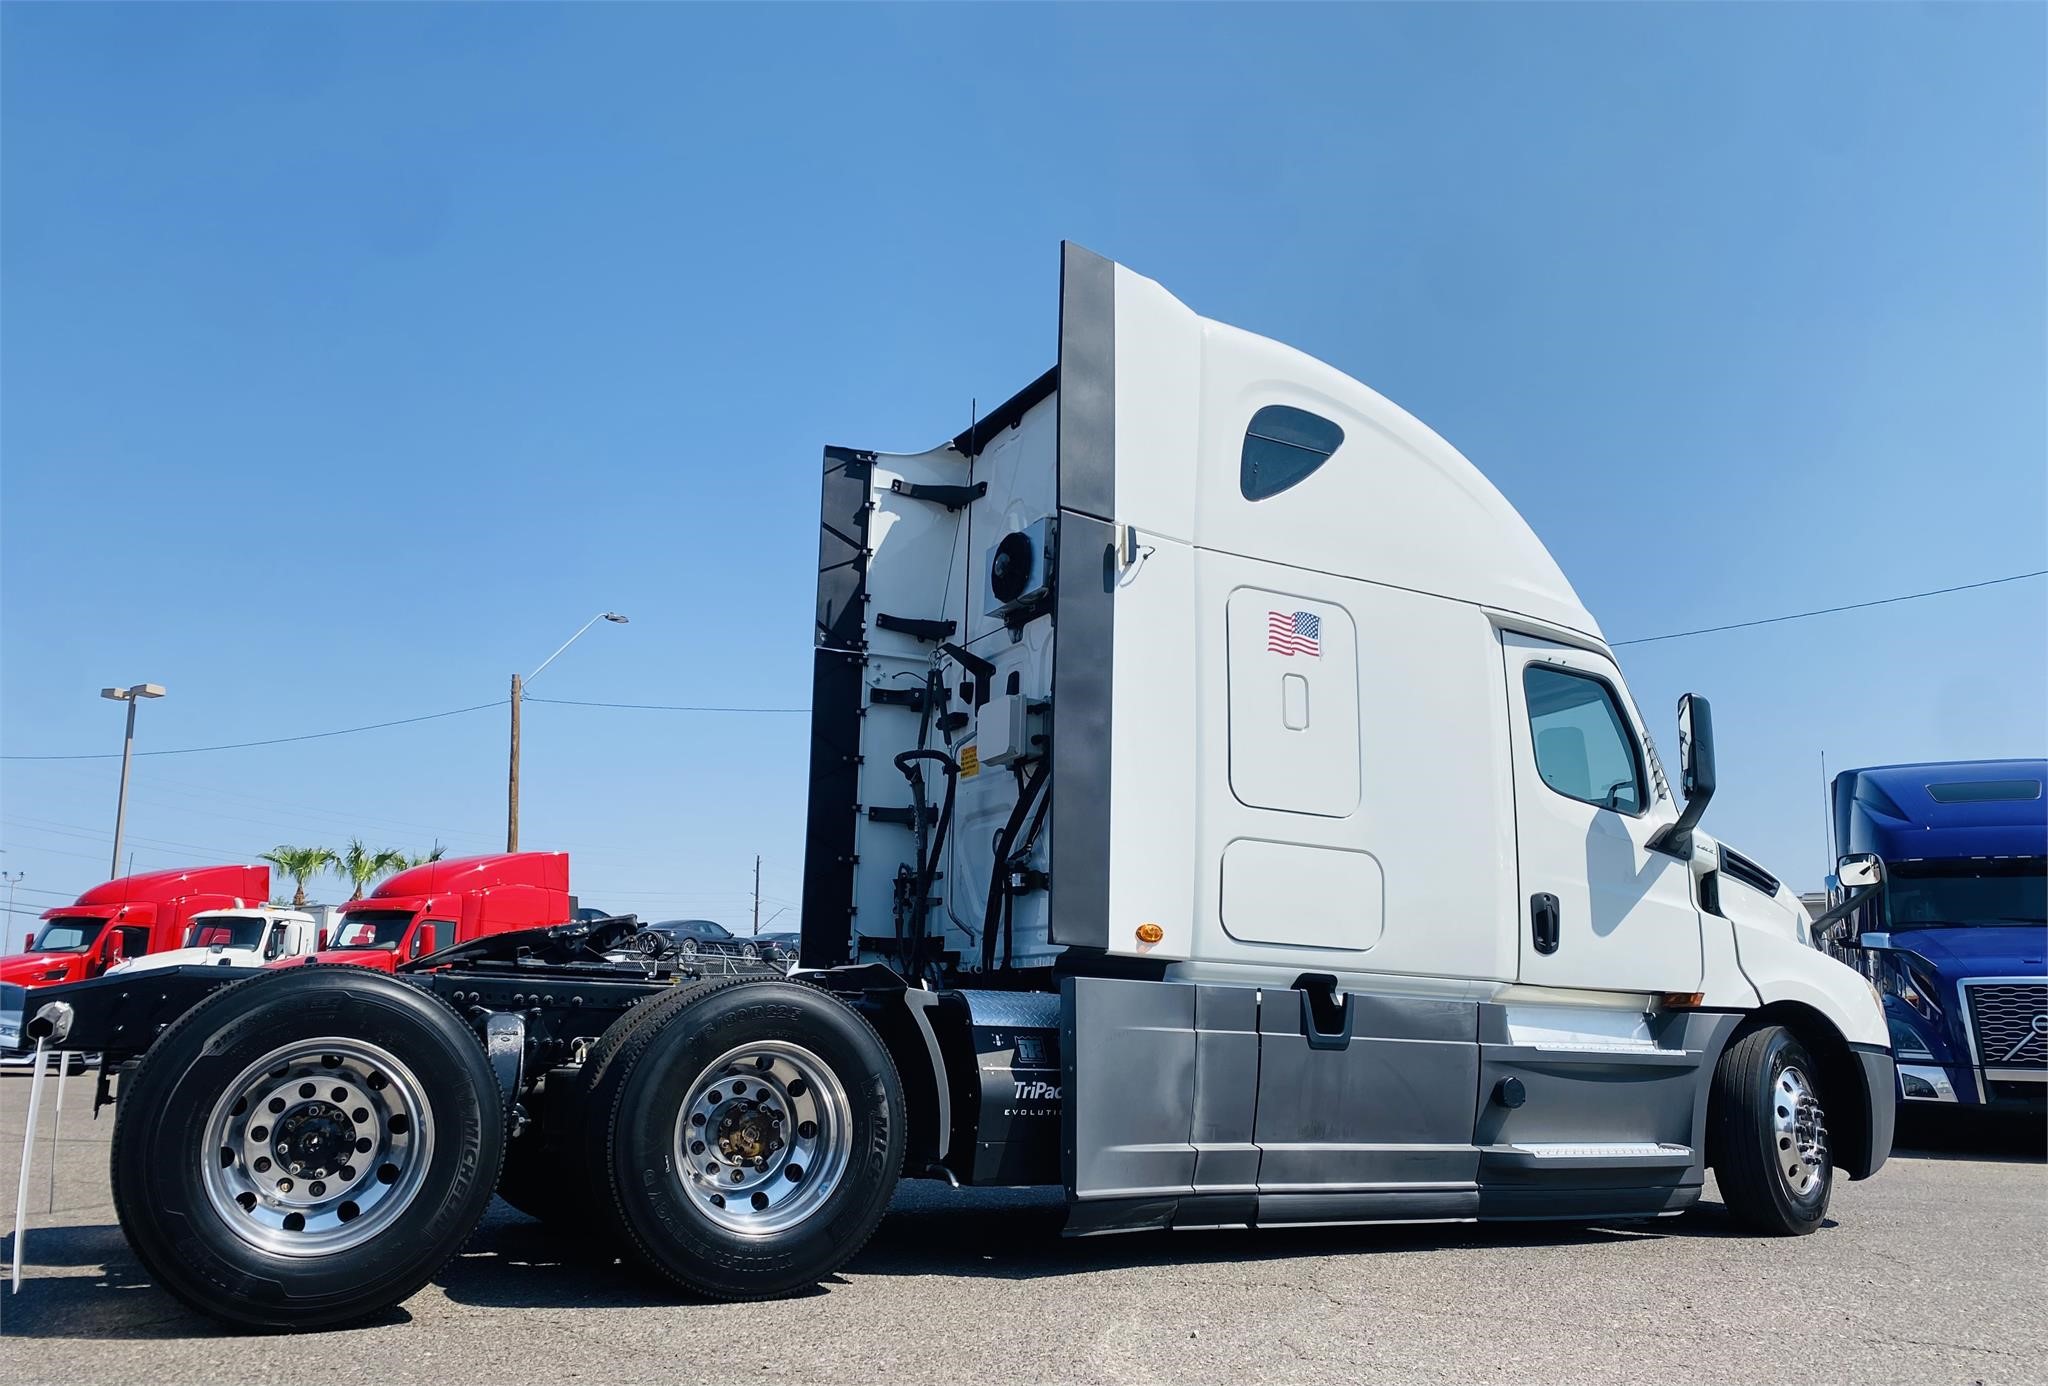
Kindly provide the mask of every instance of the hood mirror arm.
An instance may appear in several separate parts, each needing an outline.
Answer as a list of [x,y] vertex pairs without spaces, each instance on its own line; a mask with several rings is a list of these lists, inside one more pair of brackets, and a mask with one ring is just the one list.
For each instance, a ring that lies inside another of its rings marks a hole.
[[1813,938],[1822,938],[1849,915],[1881,893],[1884,888],[1884,882],[1880,881],[1849,894],[1843,901],[1812,920],[1809,927]]

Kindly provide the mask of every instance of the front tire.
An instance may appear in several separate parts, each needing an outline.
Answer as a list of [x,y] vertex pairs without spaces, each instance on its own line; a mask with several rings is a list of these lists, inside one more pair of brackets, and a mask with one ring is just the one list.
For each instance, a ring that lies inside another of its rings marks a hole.
[[593,1146],[589,1169],[609,1194],[607,1216],[618,1238],[654,1269],[696,1294],[721,1299],[768,1299],[793,1293],[834,1272],[866,1243],[886,1210],[903,1163],[905,1120],[901,1083],[884,1045],[861,1016],[817,988],[779,981],[738,980],[682,992],[656,1002],[591,1092],[585,1119]]
[[304,1329],[351,1322],[410,1298],[456,1253],[481,1219],[497,1179],[504,1145],[503,1099],[478,1037],[437,996],[394,978],[357,967],[305,967],[266,973],[217,992],[166,1029],[123,1085],[112,1145],[112,1185],[120,1223],[137,1256],[160,1285],[200,1312],[246,1327]]
[[1834,1171],[1814,1062],[1798,1039],[1782,1026],[1763,1026],[1738,1038],[1721,1057],[1714,1077],[1711,1155],[1717,1182],[1731,1215],[1745,1227],[1767,1236],[1809,1235],[1822,1224],[1831,1196]]

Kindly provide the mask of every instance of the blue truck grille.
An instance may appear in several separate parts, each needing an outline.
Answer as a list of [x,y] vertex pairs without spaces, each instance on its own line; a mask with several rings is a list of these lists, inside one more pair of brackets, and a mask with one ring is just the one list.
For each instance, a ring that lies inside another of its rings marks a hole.
[[2048,1067],[2048,981],[2040,982],[1966,983],[1979,1064],[1988,1067]]

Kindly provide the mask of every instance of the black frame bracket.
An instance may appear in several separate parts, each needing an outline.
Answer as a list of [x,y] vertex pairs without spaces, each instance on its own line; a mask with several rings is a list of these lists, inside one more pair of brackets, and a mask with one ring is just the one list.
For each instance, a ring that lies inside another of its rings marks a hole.
[[937,642],[949,640],[957,631],[957,623],[950,619],[925,619],[905,617],[877,612],[872,619],[876,629],[908,635],[923,642]]
[[940,505],[949,511],[956,511],[986,495],[989,486],[986,480],[967,484],[915,483],[896,478],[891,480],[889,491],[906,498]]

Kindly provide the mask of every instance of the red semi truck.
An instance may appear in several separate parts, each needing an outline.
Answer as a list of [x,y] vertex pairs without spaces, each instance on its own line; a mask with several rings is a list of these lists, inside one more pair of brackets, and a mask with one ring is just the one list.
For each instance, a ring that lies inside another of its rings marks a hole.
[[444,860],[422,864],[389,877],[369,895],[342,905],[327,948],[309,956],[282,960],[273,967],[308,963],[353,963],[393,973],[398,965],[486,935],[567,922],[573,915],[567,852],[526,852]]
[[269,869],[261,865],[199,867],[150,872],[113,879],[83,892],[75,903],[46,910],[41,927],[26,941],[27,953],[0,959],[0,982],[39,987],[100,976],[121,959],[181,947],[192,916],[209,910],[261,905],[269,895]]

